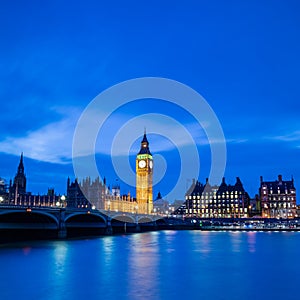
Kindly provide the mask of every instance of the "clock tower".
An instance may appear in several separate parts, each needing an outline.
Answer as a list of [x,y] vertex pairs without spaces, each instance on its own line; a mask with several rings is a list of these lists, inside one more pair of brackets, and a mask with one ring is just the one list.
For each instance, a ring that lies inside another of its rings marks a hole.
[[149,143],[146,136],[146,132],[145,130],[140,150],[136,158],[136,196],[138,208],[137,209],[137,213],[148,214],[152,213],[153,209],[153,193],[152,189],[153,179],[153,160],[152,155],[149,149]]

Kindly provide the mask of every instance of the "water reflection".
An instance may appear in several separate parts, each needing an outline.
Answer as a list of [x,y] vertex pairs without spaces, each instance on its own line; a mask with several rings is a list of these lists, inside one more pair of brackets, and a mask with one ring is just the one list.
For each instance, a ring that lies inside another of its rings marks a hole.
[[241,252],[242,238],[244,235],[244,233],[243,232],[233,231],[231,232],[229,232],[230,239],[231,241],[230,245],[233,252]]
[[194,246],[194,251],[199,252],[204,255],[205,258],[211,251],[211,241],[212,233],[207,231],[195,231],[192,237],[192,241]]
[[32,247],[26,246],[22,248],[23,253],[25,256],[29,255],[32,249]]
[[179,232],[172,230],[167,230],[162,233],[164,233],[163,235],[164,243],[167,245],[164,248],[167,253],[171,253],[175,251],[174,245],[174,241],[176,238],[176,234]]
[[59,242],[61,243],[57,243],[55,248],[54,249],[53,253],[54,259],[53,258],[54,267],[54,271],[55,275],[57,275],[61,276],[64,274],[65,270],[66,260],[68,252],[68,244],[65,242]]
[[159,266],[160,256],[158,252],[159,248],[158,241],[158,234],[155,232],[152,233],[140,234],[132,236],[129,246],[131,250],[129,253],[128,268],[128,274],[129,278],[128,283],[128,299],[144,299],[148,296],[154,295],[159,293],[159,287],[157,279],[157,276],[159,272]]
[[112,261],[113,256],[114,252],[114,245],[115,239],[112,237],[105,237],[102,241],[101,246],[102,244],[101,254],[103,257],[104,263],[107,265],[111,263]]
[[256,232],[247,232],[248,249],[250,253],[254,253],[256,250]]

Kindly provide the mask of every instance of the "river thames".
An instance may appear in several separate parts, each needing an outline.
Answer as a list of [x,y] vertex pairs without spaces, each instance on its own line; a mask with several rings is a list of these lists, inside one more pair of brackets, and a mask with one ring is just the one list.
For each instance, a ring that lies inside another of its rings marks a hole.
[[137,234],[112,236],[89,239],[62,241],[42,241],[0,245],[0,300],[13,299],[59,299],[63,300],[78,299],[199,299],[299,299],[299,283],[300,267],[299,263],[300,241],[300,232],[214,232],[192,231],[160,231]]

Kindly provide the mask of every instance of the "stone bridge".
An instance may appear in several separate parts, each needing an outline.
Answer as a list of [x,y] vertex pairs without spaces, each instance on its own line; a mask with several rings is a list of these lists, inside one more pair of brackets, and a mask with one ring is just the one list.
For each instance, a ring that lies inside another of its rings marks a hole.
[[142,230],[153,230],[157,227],[157,222],[162,222],[156,215],[146,215],[117,212],[82,209],[78,209],[42,207],[10,206],[6,206],[0,205],[0,238],[1,232],[10,235],[32,232],[49,232],[53,237],[63,238],[70,236],[97,234],[107,234],[127,232],[138,232]]

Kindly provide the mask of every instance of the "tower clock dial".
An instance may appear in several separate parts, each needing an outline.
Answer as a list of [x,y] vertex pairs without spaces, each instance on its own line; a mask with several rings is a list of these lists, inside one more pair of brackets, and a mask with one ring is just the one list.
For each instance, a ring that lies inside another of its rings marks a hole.
[[153,166],[153,162],[151,160],[149,163],[149,167],[152,169]]
[[145,168],[146,166],[146,161],[144,160],[140,160],[138,164],[140,168]]

